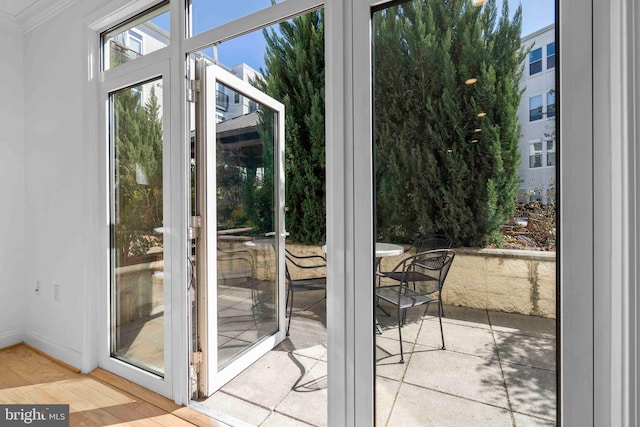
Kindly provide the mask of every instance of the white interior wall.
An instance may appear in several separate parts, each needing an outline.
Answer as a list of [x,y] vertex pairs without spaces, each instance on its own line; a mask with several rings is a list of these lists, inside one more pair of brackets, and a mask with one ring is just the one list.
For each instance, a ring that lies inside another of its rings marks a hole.
[[[84,292],[96,292],[89,282],[99,274],[90,271],[87,254],[92,246],[92,234],[87,232],[90,222],[92,195],[98,191],[97,160],[90,154],[98,151],[91,146],[98,142],[86,139],[84,93],[87,79],[86,38],[84,16],[94,2],[82,1],[63,11],[24,35],[24,73],[25,131],[26,209],[24,235],[27,251],[26,282],[30,290],[38,280],[41,284],[41,294],[30,291],[26,295],[27,317],[25,325],[25,341],[63,361],[77,367],[82,366],[83,334]],[[54,285],[59,285],[59,302],[54,299]]]
[[1,204],[0,213],[0,348],[21,342],[23,338],[24,323],[26,318],[26,294],[29,287],[26,282],[27,258],[25,235],[25,156],[23,131],[24,107],[22,92],[24,67],[22,59],[23,51],[22,34],[16,25],[4,22],[0,24],[0,55],[3,59],[0,63],[0,197]]

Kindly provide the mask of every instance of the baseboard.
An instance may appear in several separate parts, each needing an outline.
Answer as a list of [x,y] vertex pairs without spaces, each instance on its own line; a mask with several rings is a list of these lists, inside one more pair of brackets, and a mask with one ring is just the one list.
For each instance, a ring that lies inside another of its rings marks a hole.
[[24,330],[20,330],[18,331],[14,331],[0,334],[0,349],[8,347],[14,346],[23,342],[25,337]]
[[59,361],[76,369],[80,370],[82,363],[82,353],[70,348],[53,343],[29,331],[25,331],[23,341],[32,347]]

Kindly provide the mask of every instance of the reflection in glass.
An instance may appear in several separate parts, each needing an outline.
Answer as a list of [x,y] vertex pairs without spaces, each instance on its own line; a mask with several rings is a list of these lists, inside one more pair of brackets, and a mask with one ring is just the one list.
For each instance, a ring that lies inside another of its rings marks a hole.
[[170,44],[169,23],[169,4],[167,3],[142,14],[102,34],[103,70],[113,69],[120,65],[134,60],[165,47]]
[[278,301],[274,241],[264,235],[274,232],[274,153],[276,113],[267,107],[223,84],[219,83],[216,89],[217,122],[216,127],[216,177],[218,240],[218,367],[221,369],[254,344],[276,332],[278,328],[277,305]]
[[112,356],[159,375],[164,374],[164,339],[163,220],[162,158],[163,154],[161,93],[162,79],[157,80],[119,90],[110,94],[111,138],[111,248],[111,322],[112,326],[111,347]]
[[[191,36],[193,36],[261,10],[272,6],[272,0],[266,0],[238,1],[232,2],[225,0],[189,0],[190,5],[191,27]],[[276,4],[285,0],[276,0]]]

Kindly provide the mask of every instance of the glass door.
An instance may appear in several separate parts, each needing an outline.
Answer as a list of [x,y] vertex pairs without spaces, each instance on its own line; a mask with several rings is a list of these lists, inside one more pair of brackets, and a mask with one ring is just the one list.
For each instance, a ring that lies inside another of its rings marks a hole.
[[198,277],[198,345],[202,355],[199,378],[201,394],[208,396],[270,350],[284,339],[284,215],[284,106],[236,76],[231,71],[204,58],[198,60],[198,78],[201,93],[196,122],[196,168],[198,176],[195,193],[196,216],[202,224],[202,238],[198,240],[196,253]]

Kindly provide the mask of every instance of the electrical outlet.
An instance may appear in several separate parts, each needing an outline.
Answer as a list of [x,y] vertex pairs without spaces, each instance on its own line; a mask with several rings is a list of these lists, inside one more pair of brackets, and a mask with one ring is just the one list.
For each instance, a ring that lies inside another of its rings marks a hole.
[[36,281],[35,289],[35,291],[34,289],[36,295],[40,295],[41,285],[41,281],[39,280]]
[[54,301],[56,302],[60,302],[60,286],[56,284],[56,285],[53,286],[54,292]]

